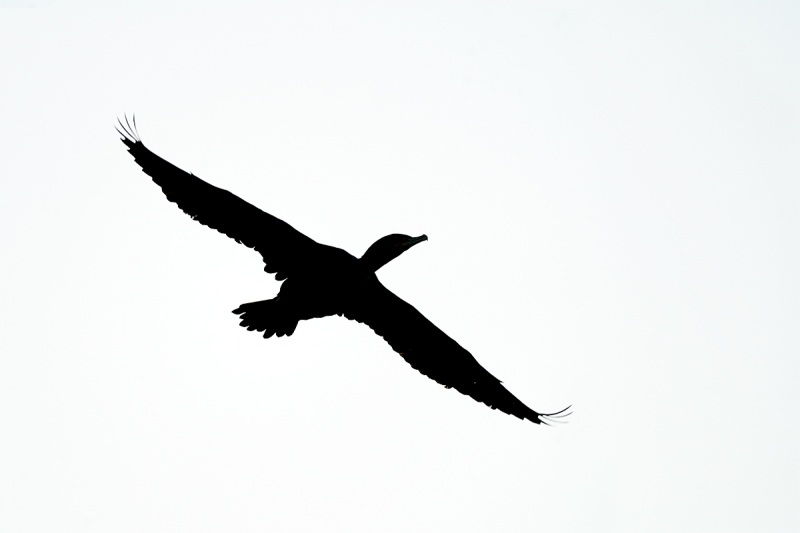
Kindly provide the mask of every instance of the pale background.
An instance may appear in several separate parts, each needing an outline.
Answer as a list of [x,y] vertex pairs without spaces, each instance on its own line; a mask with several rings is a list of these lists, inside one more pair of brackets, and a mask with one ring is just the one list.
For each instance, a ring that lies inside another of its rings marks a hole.
[[[800,337],[800,181],[800,5],[793,1],[645,2],[528,1],[522,2],[255,2],[214,10],[196,3],[130,2],[118,9],[99,3],[6,2],[0,13],[0,247],[0,532],[145,532],[409,532],[787,532],[800,530],[800,424],[797,416]],[[135,112],[142,138],[156,153],[292,223],[315,239],[358,253],[386,233],[426,234],[431,238],[380,272],[382,281],[452,335],[534,410],[549,411],[575,404],[569,424],[546,429],[488,409],[419,375],[366,327],[337,317],[301,324],[293,338],[266,341],[240,328],[230,311],[242,302],[272,297],[279,285],[263,273],[259,255],[188,219],[138,169],[112,129],[116,116]]]

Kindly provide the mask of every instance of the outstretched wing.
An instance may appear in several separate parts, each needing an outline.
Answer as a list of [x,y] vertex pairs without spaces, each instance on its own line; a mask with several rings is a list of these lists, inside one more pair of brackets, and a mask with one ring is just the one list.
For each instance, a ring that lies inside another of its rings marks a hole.
[[222,233],[259,252],[264,260],[266,272],[275,274],[277,279],[281,280],[296,272],[314,256],[320,245],[285,222],[259,209],[226,190],[218,188],[175,166],[152,152],[141,142],[135,127],[135,118],[132,124],[125,116],[125,122],[119,121],[122,140],[135,160],[162,190],[167,198],[195,220]]
[[500,381],[483,368],[470,353],[442,331],[411,305],[392,293],[376,280],[353,299],[343,314],[348,318],[365,324],[386,340],[413,368],[447,388],[453,388],[477,401],[511,415],[537,423],[544,423],[567,415],[569,407],[558,412],[547,414],[538,413],[525,405],[505,388]]

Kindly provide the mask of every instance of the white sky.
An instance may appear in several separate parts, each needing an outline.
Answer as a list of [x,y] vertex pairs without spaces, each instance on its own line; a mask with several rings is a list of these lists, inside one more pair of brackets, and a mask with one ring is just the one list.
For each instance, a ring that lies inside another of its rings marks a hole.
[[[138,2],[121,11],[75,2],[68,10],[47,2],[5,0],[0,11],[0,144],[3,148],[0,178],[0,531],[475,532],[784,532],[800,530],[800,425],[797,417],[800,337],[800,181],[800,8],[796,2],[267,2],[213,11]],[[231,312],[239,303],[272,297],[279,285],[263,273],[259,255],[184,216],[135,165],[113,130],[115,117],[135,111],[144,142],[158,154],[293,224],[314,238],[360,255],[375,238],[397,231],[431,238],[380,272],[382,281],[470,350],[521,399],[540,412],[575,404],[569,425],[537,427],[486,408],[417,374],[367,327],[338,318],[302,323],[292,338],[265,340],[242,329]]]

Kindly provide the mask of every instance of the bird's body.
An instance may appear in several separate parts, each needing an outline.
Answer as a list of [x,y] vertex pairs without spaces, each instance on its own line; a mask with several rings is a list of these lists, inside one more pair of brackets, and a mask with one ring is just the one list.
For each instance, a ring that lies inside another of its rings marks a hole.
[[356,257],[343,250],[321,244],[318,256],[312,264],[283,281],[279,293],[275,299],[240,305],[234,312],[241,315],[242,325],[249,329],[264,332],[265,338],[274,333],[280,336],[292,334],[299,321],[343,314],[350,296],[361,292],[371,277],[375,279],[375,274],[363,266]]
[[266,272],[275,274],[276,278],[283,281],[278,295],[272,299],[242,304],[233,312],[239,315],[243,327],[260,332],[265,337],[291,335],[300,321],[334,315],[339,315],[365,324],[386,340],[412,367],[448,388],[452,387],[489,407],[537,423],[562,416],[565,410],[550,414],[538,414],[518,400],[467,351],[428,320],[412,306],[392,293],[381,284],[376,275],[378,269],[427,237],[392,234],[377,240],[359,259],[342,249],[318,243],[277,218],[262,211],[227,191],[218,188],[180,169],[156,155],[143,145],[133,125],[126,119],[125,123],[120,122],[122,139],[139,165],[162,189],[167,198],[196,220],[259,252],[264,259]]

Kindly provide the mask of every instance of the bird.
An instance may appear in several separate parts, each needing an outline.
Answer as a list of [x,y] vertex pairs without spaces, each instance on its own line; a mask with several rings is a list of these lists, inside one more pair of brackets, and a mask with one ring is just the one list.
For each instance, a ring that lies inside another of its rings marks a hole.
[[125,114],[115,127],[126,147],[144,173],[151,177],[167,198],[193,219],[258,252],[263,258],[265,271],[282,283],[275,298],[242,304],[233,310],[246,330],[259,332],[264,338],[291,336],[301,321],[337,315],[366,325],[387,342],[411,367],[447,388],[452,388],[491,408],[533,423],[547,425],[568,415],[571,406],[553,413],[539,413],[528,407],[504,387],[501,381],[479,364],[472,354],[436,326],[414,307],[387,289],[378,279],[376,271],[411,248],[429,239],[424,235],[413,237],[402,234],[391,234],[378,239],[358,258],[342,249],[316,242],[287,223],[265,212],[228,191],[217,187],[181,169],[152,152],[142,143],[134,115],[131,120]]

